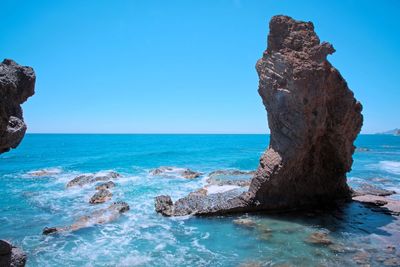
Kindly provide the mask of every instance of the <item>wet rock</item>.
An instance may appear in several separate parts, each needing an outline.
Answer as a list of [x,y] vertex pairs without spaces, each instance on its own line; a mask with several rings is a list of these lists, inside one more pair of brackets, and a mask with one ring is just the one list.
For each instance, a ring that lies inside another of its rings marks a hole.
[[189,169],[187,169],[183,171],[182,176],[187,179],[193,179],[198,177],[201,176],[201,173],[193,171]]
[[108,190],[106,189],[101,189],[92,196],[89,201],[90,204],[96,204],[103,203],[111,199],[113,194]]
[[234,198],[224,196],[211,200],[206,197],[186,197],[175,202],[172,209],[175,215],[197,214],[201,215],[222,214],[236,212],[293,210],[325,205],[341,200],[351,200],[351,191],[346,182],[346,174],[351,168],[354,149],[353,143],[361,128],[363,119],[361,114],[362,106],[354,97],[346,82],[340,74],[327,60],[327,56],[335,51],[331,44],[325,42],[321,43],[311,22],[301,22],[286,16],[274,16],[271,20],[267,49],[256,65],[259,78],[259,92],[268,113],[268,123],[271,131],[269,148],[261,158],[259,166],[252,180],[248,191]]
[[400,202],[399,200],[391,199],[387,197],[371,195],[363,195],[359,196],[354,196],[352,199],[355,201],[368,205],[378,207],[377,211],[381,211],[390,214],[399,216],[400,214]]
[[14,267],[21,267],[25,266],[27,257],[25,253],[20,249],[14,246],[10,243],[4,240],[0,240],[0,266],[3,267],[9,267],[7,266]]
[[112,179],[116,179],[122,176],[118,173],[113,171],[111,171],[106,173],[90,174],[86,174],[80,175],[68,182],[67,187],[80,186],[93,183],[100,181],[107,181]]
[[400,258],[396,257],[391,257],[393,258],[390,258],[384,261],[383,264],[385,266],[400,266]]
[[157,196],[155,199],[155,208],[156,212],[161,213],[166,216],[172,216],[173,214],[173,204],[172,200],[170,196],[162,195],[161,196]]
[[343,253],[347,251],[346,247],[340,244],[331,244],[329,245],[328,246],[328,247],[332,252],[337,253]]
[[256,224],[252,219],[246,218],[241,218],[233,220],[233,223],[237,225],[243,226],[248,228],[252,228],[256,226]]
[[151,176],[152,175],[159,176],[171,176],[178,175],[183,177],[184,178],[189,179],[193,179],[198,177],[202,175],[202,173],[198,172],[196,172],[187,168],[179,168],[163,166],[150,171]]
[[20,105],[26,101],[30,97],[34,94],[35,82],[36,77],[34,71],[31,67],[21,66],[12,60],[6,58],[0,65],[0,154],[8,151],[12,148],[16,148],[22,140],[25,134],[27,127],[23,120],[23,113]]
[[310,235],[306,241],[308,243],[322,245],[329,245],[333,244],[332,240],[329,238],[328,233],[322,232],[315,232]]
[[360,252],[356,253],[353,257],[353,261],[354,259],[355,263],[362,265],[369,264],[370,260],[370,254],[366,252]]
[[97,190],[101,190],[110,189],[114,187],[115,187],[115,183],[111,181],[107,181],[109,182],[102,183],[94,188]]
[[119,218],[122,213],[126,212],[130,209],[128,203],[120,201],[122,202],[115,202],[106,208],[95,211],[86,216],[81,217],[75,222],[72,225],[63,227],[45,227],[43,230],[43,234],[45,235],[66,232],[71,232],[76,231],[80,229],[90,227],[99,224],[104,224],[115,220]]
[[28,175],[37,177],[50,176],[55,175],[60,173],[60,170],[55,170],[57,169],[51,170],[53,169],[46,170],[48,169],[43,169],[41,170],[40,170],[28,172]]
[[206,196],[208,192],[206,188],[201,188],[196,191],[189,193],[189,195],[195,195]]
[[396,252],[396,247],[392,245],[388,245],[387,247],[386,245],[385,251],[386,253],[390,253],[391,254]]
[[354,150],[357,152],[367,152],[371,150],[368,148],[362,147],[358,147]]
[[387,190],[370,184],[364,183],[363,183],[358,190],[356,190],[353,194],[353,196],[369,195],[380,196],[388,196],[396,193],[395,191],[391,190]]

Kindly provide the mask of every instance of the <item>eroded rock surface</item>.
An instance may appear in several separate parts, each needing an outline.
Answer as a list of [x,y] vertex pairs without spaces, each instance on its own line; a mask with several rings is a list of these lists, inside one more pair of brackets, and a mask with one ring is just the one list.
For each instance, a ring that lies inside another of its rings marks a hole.
[[0,240],[0,266],[3,267],[21,267],[25,266],[27,257],[25,253],[20,249],[14,246],[10,243],[4,240]]
[[101,189],[92,196],[89,201],[90,204],[96,204],[103,203],[111,199],[113,194],[108,190],[106,189]]
[[120,174],[113,171],[109,171],[111,172],[104,173],[90,174],[86,174],[80,175],[76,177],[67,183],[67,187],[80,186],[84,186],[84,185],[93,183],[101,181],[108,181],[112,179],[116,179],[122,176]]
[[22,140],[25,134],[27,127],[24,122],[22,109],[20,105],[25,102],[28,98],[34,94],[35,80],[36,79],[34,71],[31,67],[21,66],[12,60],[6,58],[0,65],[0,154],[8,151],[12,148],[16,148]]
[[156,199],[156,206],[163,206],[157,210],[166,216],[194,214],[201,215],[220,214],[233,212],[291,210],[311,207],[331,203],[339,199],[351,199],[351,191],[346,182],[346,174],[351,168],[354,149],[353,143],[362,126],[361,104],[355,99],[353,94],[340,74],[327,60],[327,56],[335,51],[332,45],[325,42],[321,43],[311,22],[300,22],[286,16],[276,16],[271,19],[268,40],[268,48],[256,65],[259,78],[259,93],[267,110],[269,126],[271,131],[269,148],[260,159],[260,164],[252,180],[248,192],[235,197],[229,192],[207,196],[188,196],[170,205],[171,201],[164,196],[160,199]]
[[94,212],[86,216],[80,217],[76,222],[69,226],[61,227],[45,227],[43,230],[43,234],[45,235],[57,233],[68,232],[76,231],[80,229],[90,227],[99,224],[104,224],[116,220],[123,213],[129,211],[129,205],[125,202],[115,202],[107,208],[101,209]]

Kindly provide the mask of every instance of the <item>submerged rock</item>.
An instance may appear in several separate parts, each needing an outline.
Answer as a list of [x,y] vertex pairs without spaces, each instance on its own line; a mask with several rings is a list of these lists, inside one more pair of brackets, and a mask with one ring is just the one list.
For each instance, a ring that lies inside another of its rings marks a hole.
[[193,179],[198,177],[202,175],[202,173],[191,170],[187,168],[179,168],[163,166],[161,167],[160,167],[150,171],[151,176],[152,175],[159,176],[172,176],[177,175],[187,179]]
[[355,201],[368,205],[378,207],[377,211],[381,211],[385,213],[388,213],[392,215],[396,215],[399,216],[400,214],[400,201],[386,197],[373,195],[367,195],[354,196],[352,199]]
[[109,189],[115,187],[115,183],[112,181],[107,181],[109,182],[102,183],[95,188],[96,190],[100,190]]
[[21,267],[25,266],[27,257],[25,253],[20,249],[14,246],[10,243],[4,240],[0,240],[0,266],[3,267]]
[[0,154],[8,151],[12,148],[16,148],[22,140],[25,134],[27,127],[24,122],[22,109],[20,105],[26,101],[30,97],[34,94],[35,82],[36,77],[34,71],[31,67],[21,66],[12,60],[6,58],[0,65]]
[[310,235],[306,241],[308,243],[322,245],[329,245],[333,244],[332,240],[329,238],[328,233],[322,232],[315,232]]
[[28,172],[28,175],[36,177],[49,176],[57,174],[58,174],[62,171],[55,169],[41,169],[43,170],[39,170]]
[[106,189],[101,189],[92,196],[89,201],[90,204],[96,204],[103,203],[111,199],[113,194],[108,190]]
[[113,171],[111,171],[106,173],[90,174],[86,174],[80,175],[68,182],[67,187],[80,186],[93,183],[100,181],[107,181],[112,179],[116,179],[122,176],[118,173]]
[[246,218],[240,218],[233,220],[233,222],[234,224],[246,227],[251,228],[255,227],[257,225],[252,219]]
[[221,214],[234,212],[292,210],[329,204],[339,199],[351,199],[351,191],[346,182],[346,174],[351,168],[354,149],[353,143],[362,126],[361,104],[355,99],[353,93],[348,87],[346,82],[337,70],[325,58],[335,51],[331,44],[320,41],[311,22],[301,22],[286,16],[276,16],[271,19],[268,40],[268,47],[256,66],[259,77],[259,92],[268,113],[268,121],[271,132],[269,148],[260,159],[260,164],[252,180],[249,191],[233,198],[225,194],[212,200],[207,196],[186,197],[177,201],[167,210],[174,215],[196,214],[200,215]]
[[109,206],[109,207],[95,211],[89,215],[80,217],[76,222],[69,226],[63,227],[45,227],[43,230],[43,234],[45,235],[64,232],[69,232],[76,231],[80,229],[90,227],[99,224],[104,224],[115,220],[123,213],[129,210],[129,205],[125,202],[115,202]]

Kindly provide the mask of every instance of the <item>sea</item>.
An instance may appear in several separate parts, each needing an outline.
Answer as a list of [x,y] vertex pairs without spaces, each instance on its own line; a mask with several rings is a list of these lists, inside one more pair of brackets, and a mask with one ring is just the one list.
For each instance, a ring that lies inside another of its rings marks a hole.
[[[268,146],[270,135],[180,134],[27,134],[18,148],[0,155],[0,239],[8,240],[25,251],[28,257],[27,266],[361,266],[397,266],[400,256],[400,227],[399,218],[356,202],[344,204],[336,208],[298,213],[268,214],[259,213],[204,217],[164,217],[154,211],[154,198],[159,195],[170,195],[174,201],[204,186],[210,172],[217,170],[236,170],[251,171],[257,168],[260,157]],[[360,135],[357,139],[352,170],[348,175],[348,182],[354,189],[368,183],[383,188],[400,192],[400,137],[385,135]],[[126,201],[131,209],[112,222],[94,225],[77,231],[50,235],[42,235],[44,227],[68,226],[81,217],[108,206],[115,201]],[[111,201],[95,205],[89,204],[89,199],[95,193],[94,184],[81,187],[66,188],[68,181],[81,174],[106,172],[114,171],[123,175],[114,181],[116,185],[112,190],[113,196]],[[150,174],[151,170],[161,166],[169,166],[174,169],[186,168],[203,173],[199,178],[185,179],[179,175],[157,176]],[[322,234],[326,239],[323,244],[310,242],[310,236],[316,233]],[[43,176],[32,175],[35,171],[46,170],[51,174]],[[239,218],[251,221],[250,225],[237,223]],[[400,194],[394,194],[393,198],[400,199]]]

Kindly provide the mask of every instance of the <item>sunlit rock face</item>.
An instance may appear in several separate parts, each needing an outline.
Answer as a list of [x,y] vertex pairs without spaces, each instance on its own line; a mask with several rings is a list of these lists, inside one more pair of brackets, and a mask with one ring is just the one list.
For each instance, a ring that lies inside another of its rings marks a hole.
[[23,113],[20,105],[25,102],[28,98],[34,94],[35,80],[36,79],[34,71],[31,67],[20,66],[14,61],[6,58],[0,65],[0,154],[8,151],[12,148],[16,148],[22,140],[27,128],[23,120]]
[[362,106],[354,97],[346,82],[337,70],[325,58],[335,51],[331,44],[325,42],[321,43],[311,22],[300,22],[286,16],[274,16],[270,23],[270,32],[268,38],[268,48],[256,65],[259,78],[259,93],[267,110],[269,126],[271,131],[270,146],[260,160],[260,165],[252,181],[249,191],[254,201],[266,208],[287,208],[311,205],[328,202],[340,198],[350,198],[350,190],[346,182],[346,174],[351,168],[354,149],[353,142],[361,129],[363,118],[361,114]]
[[320,41],[311,22],[301,22],[286,16],[274,16],[270,22],[270,32],[268,38],[268,47],[256,65],[257,72],[259,76],[259,86],[258,90],[268,114],[268,121],[271,133],[269,147],[260,160],[259,166],[251,181],[249,191],[238,196],[229,192],[211,196],[190,195],[173,203],[167,195],[156,198],[156,210],[167,216],[193,214],[204,215],[251,211],[269,211],[299,209],[332,203],[339,199],[351,199],[351,191],[346,182],[346,173],[351,170],[354,148],[353,142],[361,129],[363,118],[361,114],[362,106],[354,97],[346,82],[340,74],[327,60],[327,56],[335,51],[331,44]]

